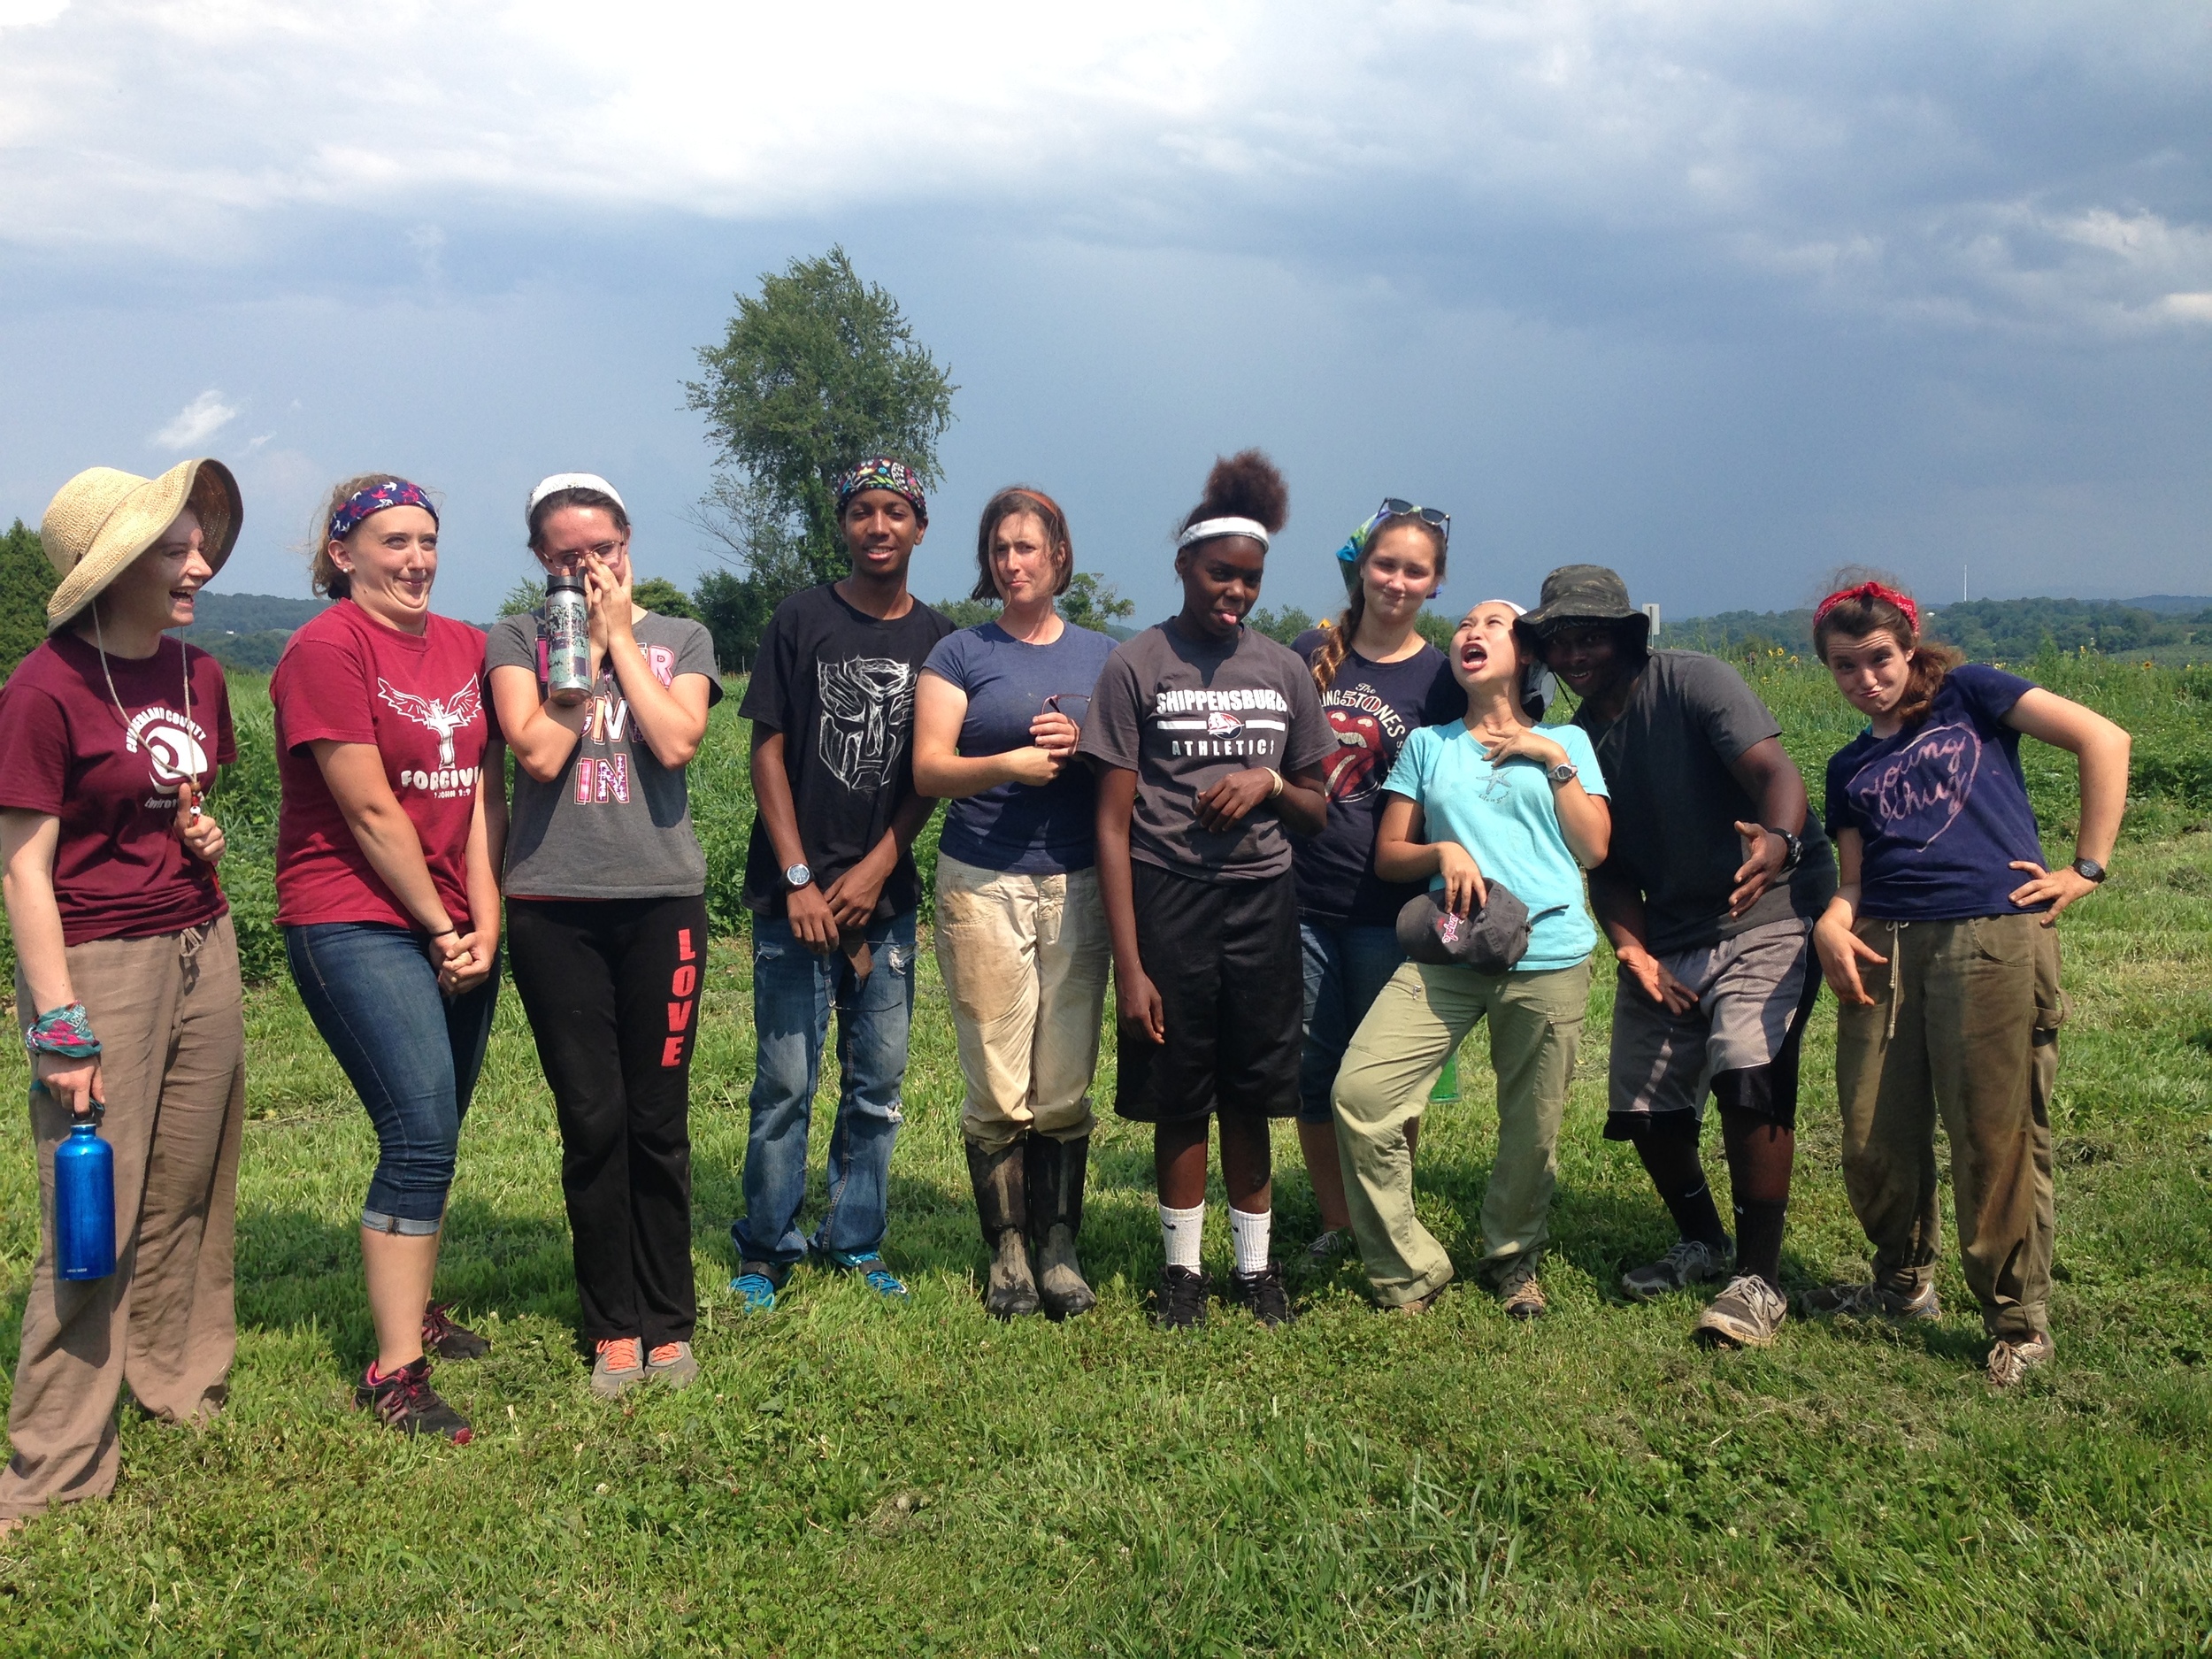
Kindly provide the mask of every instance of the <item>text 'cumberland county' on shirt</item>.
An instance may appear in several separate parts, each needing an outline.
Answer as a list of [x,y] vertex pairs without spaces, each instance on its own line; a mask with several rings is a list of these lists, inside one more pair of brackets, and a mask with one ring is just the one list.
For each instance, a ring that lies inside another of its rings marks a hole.
[[1288,649],[1246,626],[1227,641],[1193,639],[1171,621],[1148,629],[1115,649],[1100,676],[1078,752],[1102,765],[1135,772],[1137,787],[1131,833],[1131,856],[1169,871],[1254,879],[1279,875],[1290,867],[1293,847],[1271,802],[1263,803],[1228,831],[1209,832],[1196,824],[1195,796],[1233,772],[1263,766],[1287,775],[1319,766],[1337,748],[1306,664]]

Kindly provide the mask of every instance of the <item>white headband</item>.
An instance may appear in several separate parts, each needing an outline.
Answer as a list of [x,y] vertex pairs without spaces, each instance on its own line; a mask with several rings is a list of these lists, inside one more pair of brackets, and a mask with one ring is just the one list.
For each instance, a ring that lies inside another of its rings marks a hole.
[[580,472],[565,472],[551,475],[542,480],[532,492],[526,511],[532,512],[549,495],[558,491],[573,488],[589,489],[605,495],[626,511],[626,506],[612,486],[599,475]]
[[1528,614],[1526,608],[1513,601],[1502,598],[1494,598],[1479,603],[1485,604],[1493,603],[1500,603],[1507,605],[1515,614],[1517,618],[1525,617]]
[[1176,545],[1179,552],[1200,541],[1227,536],[1245,536],[1257,541],[1264,550],[1270,544],[1270,534],[1263,525],[1248,518],[1231,516],[1200,520],[1181,532]]

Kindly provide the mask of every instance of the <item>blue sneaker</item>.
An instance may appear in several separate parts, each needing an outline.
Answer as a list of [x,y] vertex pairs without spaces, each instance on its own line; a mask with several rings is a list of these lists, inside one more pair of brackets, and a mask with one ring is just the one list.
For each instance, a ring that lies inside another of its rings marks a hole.
[[887,1300],[906,1300],[910,1294],[902,1282],[888,1270],[879,1254],[855,1255],[840,1252],[824,1252],[825,1257],[835,1271],[861,1273],[868,1287]]
[[742,1311],[748,1314],[764,1314],[773,1311],[777,1304],[778,1287],[768,1276],[761,1272],[747,1271],[730,1281],[729,1289],[740,1295]]

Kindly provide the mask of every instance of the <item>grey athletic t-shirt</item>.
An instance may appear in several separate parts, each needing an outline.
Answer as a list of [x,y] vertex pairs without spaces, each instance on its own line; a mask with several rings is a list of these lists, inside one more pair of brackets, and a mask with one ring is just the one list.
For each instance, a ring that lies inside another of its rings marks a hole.
[[1775,718],[1732,666],[1702,652],[1653,651],[1620,719],[1605,726],[1586,703],[1573,718],[1589,736],[1610,789],[1613,831],[1604,872],[1622,875],[1645,895],[1647,944],[1655,955],[1701,948],[1765,924],[1819,916],[1837,887],[1832,849],[1816,813],[1809,812],[1802,832],[1803,859],[1791,880],[1770,888],[1743,917],[1730,918],[1726,910],[1744,851],[1734,824],[1758,820],[1758,809],[1728,768],[1750,747],[1781,732]]
[[[590,704],[591,717],[560,776],[541,783],[517,767],[503,888],[511,897],[556,899],[622,899],[695,895],[704,892],[705,864],[690,821],[685,772],[663,766],[633,726],[631,710],[611,671],[603,671]],[[723,695],[710,635],[697,621],[649,614],[634,626],[639,643],[655,677],[666,687],[680,674],[700,674],[708,680],[710,707]],[[528,667],[543,687],[547,675],[540,611],[504,617],[491,629],[487,646],[486,668]]]
[[1131,770],[1138,775],[1130,850],[1133,858],[1179,873],[1252,880],[1280,874],[1292,864],[1293,845],[1271,803],[1263,803],[1227,832],[1207,832],[1197,826],[1194,798],[1228,773],[1266,766],[1286,774],[1318,766],[1337,749],[1337,735],[1325,718],[1307,664],[1289,649],[1246,626],[1226,642],[1189,639],[1172,623],[1150,627],[1114,649],[1100,675],[1077,752],[1105,766]]

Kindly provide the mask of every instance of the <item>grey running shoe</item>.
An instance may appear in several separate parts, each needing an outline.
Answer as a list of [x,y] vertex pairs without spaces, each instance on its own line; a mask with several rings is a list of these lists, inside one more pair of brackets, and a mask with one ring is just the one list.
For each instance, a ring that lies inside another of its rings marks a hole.
[[1735,1348],[1770,1347],[1787,1315],[1786,1299],[1763,1278],[1746,1273],[1733,1278],[1701,1314],[1693,1329],[1693,1339],[1707,1346]]
[[651,1349],[646,1356],[645,1373],[649,1379],[671,1389],[680,1389],[689,1386],[699,1375],[699,1367],[690,1342],[680,1340],[661,1345]]
[[1546,1317],[1548,1306],[1539,1277],[1539,1263],[1534,1256],[1524,1256],[1517,1257],[1500,1274],[1494,1285],[1504,1312],[1514,1320],[1526,1322]]
[[1729,1276],[1734,1268],[1735,1251],[1732,1240],[1724,1239],[1718,1248],[1696,1240],[1679,1240],[1659,1260],[1627,1270],[1621,1275],[1620,1286],[1624,1296],[1640,1302],[1688,1288],[1694,1284],[1715,1282]]
[[601,1340],[597,1343],[589,1388],[595,1397],[611,1400],[646,1378],[642,1339],[632,1337]]
[[1880,1317],[1901,1322],[1932,1322],[1941,1318],[1941,1308],[1933,1279],[1909,1297],[1870,1282],[1840,1283],[1809,1291],[1800,1299],[1802,1313],[1810,1317],[1841,1316],[1866,1318]]
[[1315,1237],[1307,1248],[1306,1255],[1309,1267],[1317,1270],[1328,1270],[1352,1250],[1355,1239],[1348,1227],[1327,1229]]
[[1987,1380],[1993,1387],[2008,1388],[2018,1384],[2030,1371],[2047,1364],[2055,1351],[2055,1343],[2047,1331],[2024,1340],[2000,1339],[1993,1345],[1986,1362]]

